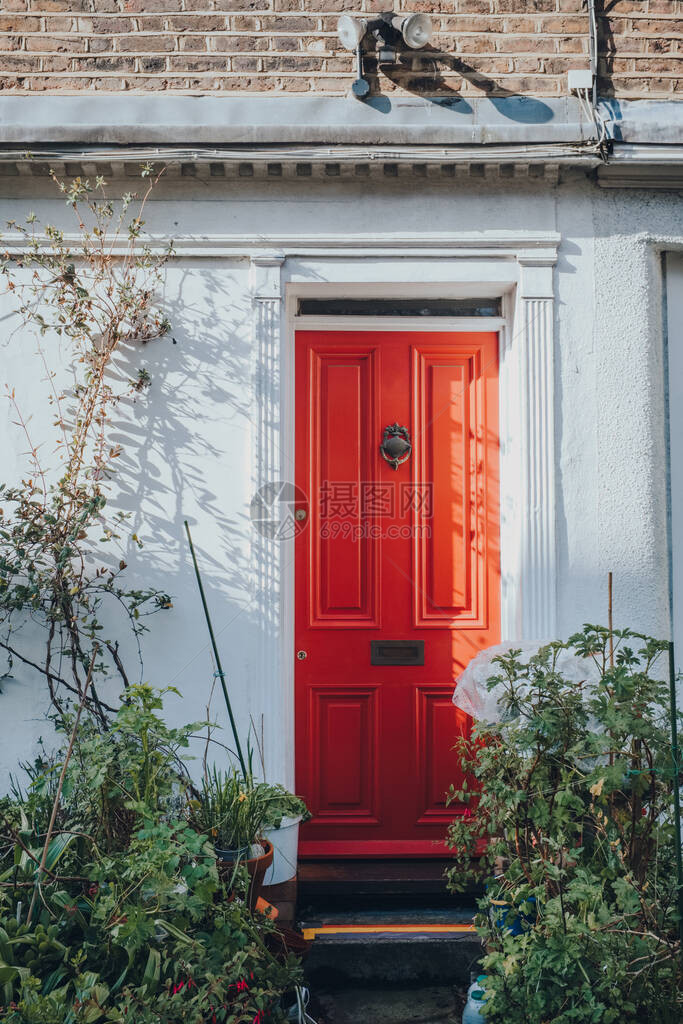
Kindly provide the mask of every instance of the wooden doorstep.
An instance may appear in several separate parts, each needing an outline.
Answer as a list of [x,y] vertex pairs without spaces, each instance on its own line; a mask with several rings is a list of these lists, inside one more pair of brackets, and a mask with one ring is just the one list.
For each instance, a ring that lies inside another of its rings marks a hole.
[[299,865],[298,877],[301,899],[326,895],[365,895],[448,895],[443,871],[453,862],[447,859],[410,859],[377,860],[347,859],[338,860],[302,861]]

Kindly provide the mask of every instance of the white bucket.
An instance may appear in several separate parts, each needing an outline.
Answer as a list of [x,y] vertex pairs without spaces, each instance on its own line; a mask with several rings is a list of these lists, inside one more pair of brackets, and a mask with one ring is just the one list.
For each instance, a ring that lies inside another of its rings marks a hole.
[[284,817],[279,828],[264,830],[264,835],[273,845],[274,853],[272,865],[265,874],[263,884],[266,886],[279,884],[295,877],[297,870],[298,838],[299,826],[302,817],[291,818]]

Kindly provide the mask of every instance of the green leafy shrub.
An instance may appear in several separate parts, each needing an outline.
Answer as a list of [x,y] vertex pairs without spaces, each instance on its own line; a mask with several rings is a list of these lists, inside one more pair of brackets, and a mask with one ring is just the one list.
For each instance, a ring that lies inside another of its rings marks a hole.
[[[461,762],[471,782],[453,796],[467,805],[448,832],[456,861],[449,878],[454,888],[474,879],[488,882],[477,925],[485,944],[486,998],[483,1015],[493,1024],[528,1024],[656,1021],[660,1024],[676,1024],[683,1015],[675,872],[675,836],[672,818],[673,767],[668,726],[668,687],[656,677],[656,662],[668,645],[634,633],[587,625],[566,643],[549,644],[523,664],[517,650],[496,659],[497,673],[488,683],[500,691],[501,724],[480,723],[460,744]],[[558,664],[566,651],[586,660],[586,682],[580,685],[564,676]],[[610,664],[610,642],[614,645],[614,665]]]
[[280,996],[299,979],[297,960],[282,954],[282,944],[271,922],[261,915],[252,917],[245,906],[246,872],[240,868],[229,893],[217,872],[214,846],[187,819],[189,778],[181,755],[197,725],[171,729],[162,718],[162,694],[147,686],[134,686],[108,730],[100,732],[98,718],[90,715],[80,724],[60,793],[53,780],[64,764],[63,754],[33,780],[26,807],[44,785],[58,800],[55,828],[49,841],[44,869],[39,868],[46,834],[35,829],[46,815],[28,815],[22,801],[8,798],[0,805],[0,1004],[5,1006],[3,1020],[16,1024],[111,1021],[172,1022],[241,1022],[281,1020]]

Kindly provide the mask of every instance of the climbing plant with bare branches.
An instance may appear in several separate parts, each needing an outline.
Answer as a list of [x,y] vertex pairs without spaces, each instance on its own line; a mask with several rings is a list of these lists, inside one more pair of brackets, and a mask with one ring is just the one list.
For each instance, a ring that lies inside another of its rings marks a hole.
[[[31,419],[22,412],[24,397],[9,383],[5,394],[25,443],[26,468],[21,480],[0,484],[0,649],[7,655],[7,675],[20,662],[43,675],[53,707],[61,716],[67,703],[85,699],[104,727],[112,708],[112,680],[118,679],[117,692],[130,683],[119,638],[121,621],[132,630],[138,650],[147,615],[171,605],[170,597],[152,588],[131,588],[125,581],[126,564],[103,550],[128,530],[126,514],[107,508],[107,490],[123,448],[111,439],[112,412],[123,399],[143,395],[152,379],[144,367],[132,379],[122,376],[116,355],[164,337],[171,327],[158,302],[163,272],[173,248],[154,248],[144,232],[144,209],[161,174],[148,165],[141,168],[141,194],[127,193],[112,199],[103,178],[63,181],[50,172],[75,221],[73,233],[40,221],[31,213],[23,223],[8,221],[1,270],[24,329],[33,329],[48,388],[54,438],[34,438]],[[68,388],[54,366],[65,354],[72,373]],[[94,651],[98,650],[89,695],[83,692]],[[42,629],[43,646],[35,644],[35,627]]]

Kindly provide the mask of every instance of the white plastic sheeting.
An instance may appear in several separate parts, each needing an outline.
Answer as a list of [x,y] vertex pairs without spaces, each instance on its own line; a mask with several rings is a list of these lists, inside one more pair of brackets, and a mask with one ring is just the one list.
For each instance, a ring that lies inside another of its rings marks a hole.
[[[484,649],[470,661],[463,673],[457,678],[453,699],[454,705],[475,719],[496,724],[502,719],[500,702],[505,686],[497,682],[490,690],[487,685],[489,679],[502,673],[502,667],[493,663],[497,656],[506,655],[512,650],[521,651],[517,659],[525,664],[547,641],[536,641],[532,643],[514,642],[505,642]],[[566,679],[579,685],[595,682],[599,676],[598,666],[592,659],[578,656],[570,650],[561,650],[557,656],[554,668]],[[526,684],[519,679],[515,685],[523,690]]]

